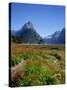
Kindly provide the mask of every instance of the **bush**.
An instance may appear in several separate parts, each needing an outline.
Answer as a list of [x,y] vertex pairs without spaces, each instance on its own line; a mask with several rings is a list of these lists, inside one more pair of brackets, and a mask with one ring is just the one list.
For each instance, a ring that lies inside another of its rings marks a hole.
[[55,53],[54,56],[59,60],[61,60],[61,56],[59,54]]

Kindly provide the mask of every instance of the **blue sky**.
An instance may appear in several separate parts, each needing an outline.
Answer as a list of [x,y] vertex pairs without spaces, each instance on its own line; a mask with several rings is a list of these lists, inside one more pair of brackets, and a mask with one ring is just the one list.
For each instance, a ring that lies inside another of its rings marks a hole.
[[40,5],[34,4],[30,4],[16,3],[12,3],[11,6],[11,30],[20,30],[22,27],[27,21],[31,21],[35,29],[40,35],[40,36],[44,37],[48,35],[52,34],[56,31],[60,30],[65,27],[65,7],[64,6],[60,6],[48,5],[44,5],[40,4],[42,5],[38,4]]

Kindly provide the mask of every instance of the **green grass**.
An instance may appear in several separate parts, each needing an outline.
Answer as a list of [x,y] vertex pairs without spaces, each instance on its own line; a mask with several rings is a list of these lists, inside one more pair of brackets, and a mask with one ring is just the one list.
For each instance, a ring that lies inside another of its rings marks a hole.
[[19,55],[19,57],[23,58],[25,60],[29,59],[30,58],[30,54],[25,52]]
[[13,55],[11,57],[11,66],[14,66],[20,63],[21,62],[21,58],[19,56]]

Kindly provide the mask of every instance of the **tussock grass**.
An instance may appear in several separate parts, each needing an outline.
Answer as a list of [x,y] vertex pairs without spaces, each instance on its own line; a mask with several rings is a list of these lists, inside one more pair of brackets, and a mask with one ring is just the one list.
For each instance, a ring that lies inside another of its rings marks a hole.
[[32,86],[37,85],[50,85],[57,84],[61,84],[65,83],[65,56],[64,58],[65,54],[64,56],[65,53],[64,46],[62,45],[53,46],[49,45],[51,46],[46,45],[46,46],[44,45],[40,46],[42,45],[37,46],[39,45],[30,45],[32,46],[28,45],[30,46],[23,45],[13,44],[11,48],[13,50],[11,51],[12,57],[12,61],[11,59],[12,64],[11,67],[12,67],[22,62],[21,61],[21,60],[25,60],[26,64],[24,66],[22,70],[17,73],[15,78],[13,78],[11,82],[11,86],[30,86],[34,85]]

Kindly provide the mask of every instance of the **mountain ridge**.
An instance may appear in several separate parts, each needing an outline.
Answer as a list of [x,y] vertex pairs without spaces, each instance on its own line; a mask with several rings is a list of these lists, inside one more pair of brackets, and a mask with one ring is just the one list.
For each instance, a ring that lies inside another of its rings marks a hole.
[[48,36],[44,38],[44,41],[48,44],[65,44],[65,29],[64,27],[61,31],[57,31],[53,33],[53,34]]

